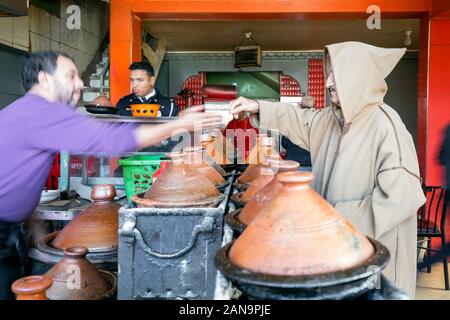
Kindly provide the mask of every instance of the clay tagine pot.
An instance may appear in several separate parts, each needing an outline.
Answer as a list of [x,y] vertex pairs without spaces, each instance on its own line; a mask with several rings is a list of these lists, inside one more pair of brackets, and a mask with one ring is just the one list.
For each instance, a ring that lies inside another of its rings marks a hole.
[[45,275],[32,275],[17,280],[12,284],[11,288],[16,296],[16,300],[49,300],[46,294],[46,290],[52,285],[52,279]]
[[362,264],[371,257],[374,252],[374,248],[367,238],[362,234],[337,212],[331,205],[309,186],[313,178],[313,174],[308,172],[285,172],[277,175],[276,179],[282,184],[282,188],[245,230],[232,246],[229,253],[230,260],[233,265],[263,274],[285,276],[326,274],[341,271]]
[[113,106],[109,99],[107,98],[106,93],[102,93],[97,97],[91,102],[90,101],[90,105],[95,106],[109,107],[113,107]]
[[[267,172],[263,164],[265,161],[257,164],[252,164],[248,165],[247,169],[238,177],[236,182],[235,185],[238,189],[243,190],[247,189],[257,178]],[[265,157],[265,159],[280,159],[279,155],[273,155]]]
[[[203,150],[203,157],[206,162],[215,169],[218,173],[224,177],[229,174],[221,167],[219,163],[223,163],[222,157],[220,152],[215,148],[214,144],[215,138],[212,134],[208,133],[202,133],[200,138],[201,140],[201,146]],[[219,159],[216,159],[216,155],[217,157]]]
[[275,178],[275,174],[281,172],[294,171],[298,170],[300,164],[295,161],[283,160],[267,157],[266,162],[262,164],[263,168],[260,172],[260,176],[253,181],[247,189],[241,194],[237,194],[240,201],[244,204],[248,202],[262,189],[267,185]]
[[[249,200],[245,201],[247,198],[241,199],[245,204],[238,216],[238,220],[247,226],[254,218],[277,193],[281,189],[282,185],[273,175],[270,179],[272,179],[266,185],[255,193],[250,195]],[[300,165],[297,161],[283,160],[270,158],[268,162],[273,173],[278,174],[284,172],[297,171]],[[250,190],[257,181],[256,179],[255,182],[248,188],[246,192]],[[264,175],[257,179],[264,178]]]
[[223,135],[219,130],[213,130],[212,132],[202,133],[201,138],[201,145],[205,148],[204,152],[209,158],[213,159],[216,164],[221,165],[231,165],[232,163],[228,158],[228,154],[234,154],[234,148]]
[[82,246],[87,248],[91,251],[98,251],[106,249],[116,249],[118,246],[118,211],[121,206],[113,201],[116,195],[114,185],[95,185],[92,190],[91,197],[94,202],[87,208],[79,214],[61,231],[57,235],[50,244],[54,247],[62,250],[74,246]]
[[185,163],[183,154],[179,152],[175,152],[170,155],[171,161],[169,165],[159,176],[153,184],[150,190],[146,192],[143,198],[138,195],[133,195],[132,200],[140,207],[158,207],[162,208],[175,207],[212,207],[217,205],[224,197],[217,189],[214,184],[198,171]]
[[266,134],[258,134],[256,139],[256,143],[245,160],[245,163],[252,165],[253,164],[259,164],[263,163],[266,157],[269,156],[279,157],[279,154],[275,150],[275,143],[274,138]]
[[216,186],[222,185],[226,182],[222,175],[215,169],[204,160],[203,151],[202,147],[187,147],[183,149],[183,154],[185,163],[189,165],[198,171],[212,182]]
[[47,291],[47,296],[52,300],[96,300],[109,298],[114,294],[117,285],[115,275],[110,272],[96,270],[98,269],[85,258],[88,251],[87,247],[77,247],[70,247],[65,250],[63,259],[51,268],[46,274],[53,279],[53,284]]

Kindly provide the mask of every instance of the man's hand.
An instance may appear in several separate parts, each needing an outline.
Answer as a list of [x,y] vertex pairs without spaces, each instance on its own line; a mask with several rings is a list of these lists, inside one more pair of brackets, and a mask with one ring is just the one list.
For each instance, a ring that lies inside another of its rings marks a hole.
[[204,106],[197,106],[185,110],[183,116],[173,121],[159,125],[140,125],[135,131],[135,137],[139,148],[143,148],[157,144],[161,141],[168,138],[173,135],[176,130],[183,129],[189,131],[218,128],[221,127],[222,119],[220,115],[209,113],[203,113],[199,111],[204,110]]
[[230,111],[233,115],[235,119],[239,118],[239,114],[244,112],[253,113],[258,113],[259,111],[259,103],[255,100],[248,99],[243,97],[239,97],[239,98],[234,100],[230,102]]
[[209,113],[205,113],[199,112],[204,110],[204,105],[199,105],[187,109],[184,111],[183,116],[178,119],[178,128],[183,128],[189,131],[193,131],[196,129],[210,129],[219,128],[222,123],[222,119],[220,115]]

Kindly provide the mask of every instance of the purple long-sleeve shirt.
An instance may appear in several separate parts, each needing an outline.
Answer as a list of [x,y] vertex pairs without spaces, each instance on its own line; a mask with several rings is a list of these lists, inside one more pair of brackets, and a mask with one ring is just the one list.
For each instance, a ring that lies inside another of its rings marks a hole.
[[27,94],[11,104],[0,112],[0,222],[23,222],[30,216],[38,205],[43,188],[56,153],[62,150],[66,150],[70,153],[95,154],[117,154],[137,150],[137,143],[133,132],[137,126],[133,124],[115,124],[101,122],[91,117],[79,114],[70,106],[59,103],[52,103],[39,96],[32,94]]

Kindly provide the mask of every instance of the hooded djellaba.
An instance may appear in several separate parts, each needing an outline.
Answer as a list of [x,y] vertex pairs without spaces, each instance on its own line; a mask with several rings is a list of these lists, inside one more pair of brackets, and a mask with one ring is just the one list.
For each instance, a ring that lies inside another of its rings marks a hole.
[[259,128],[276,130],[301,147],[310,151],[312,163],[312,171],[315,177],[312,186],[347,219],[364,234],[381,242],[389,249],[391,259],[383,274],[414,299],[416,282],[417,210],[426,201],[422,189],[416,152],[412,137],[397,112],[383,101],[387,88],[385,80],[404,54],[407,49],[391,49],[381,48],[358,42],[345,42],[325,46],[324,59],[326,80],[333,69],[335,87],[341,106],[333,105],[324,109],[302,109],[296,108],[287,103],[259,101]]

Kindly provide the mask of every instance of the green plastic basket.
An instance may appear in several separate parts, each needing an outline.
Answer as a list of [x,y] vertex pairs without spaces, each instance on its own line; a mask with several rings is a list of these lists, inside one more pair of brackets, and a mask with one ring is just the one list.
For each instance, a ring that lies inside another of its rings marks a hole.
[[136,194],[145,192],[151,187],[153,174],[160,168],[160,162],[171,161],[163,155],[157,155],[145,156],[141,155],[139,156],[135,156],[128,158],[119,160],[118,163],[123,167],[123,176],[126,194],[129,202],[131,201],[131,197]]

